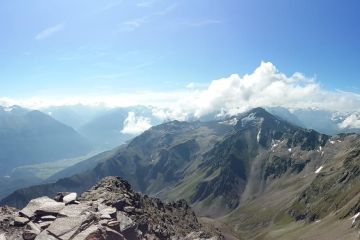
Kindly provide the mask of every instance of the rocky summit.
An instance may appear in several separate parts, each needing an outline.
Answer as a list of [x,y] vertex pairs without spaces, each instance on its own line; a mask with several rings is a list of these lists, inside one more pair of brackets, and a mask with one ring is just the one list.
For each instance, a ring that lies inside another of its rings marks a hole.
[[129,183],[118,177],[106,177],[89,190],[85,192],[78,197],[76,193],[58,193],[54,198],[42,197],[31,200],[24,209],[19,210],[5,206],[0,209],[0,240],[22,239],[27,240],[70,240],[121,239],[125,240],[146,239],[203,239],[220,240],[224,238],[218,230],[207,228],[200,223],[192,210],[184,200],[168,203],[164,203],[157,199],[133,191]]

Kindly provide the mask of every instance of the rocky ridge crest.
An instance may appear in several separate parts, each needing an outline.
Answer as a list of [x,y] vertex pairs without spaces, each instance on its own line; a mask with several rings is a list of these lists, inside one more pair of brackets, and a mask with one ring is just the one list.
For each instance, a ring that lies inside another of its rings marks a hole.
[[223,239],[222,235],[216,230],[207,229],[199,223],[194,213],[184,200],[170,203],[164,203],[157,199],[133,191],[129,183],[118,177],[106,177],[99,182],[94,187],[77,197],[77,193],[59,193],[52,199],[48,197],[42,197],[31,200],[26,207],[19,211],[13,208],[5,207],[0,208],[0,240],[22,239],[27,240],[69,240],[122,239],[126,240],[145,239],[171,239],[175,240],[184,239],[204,239],[219,240]]

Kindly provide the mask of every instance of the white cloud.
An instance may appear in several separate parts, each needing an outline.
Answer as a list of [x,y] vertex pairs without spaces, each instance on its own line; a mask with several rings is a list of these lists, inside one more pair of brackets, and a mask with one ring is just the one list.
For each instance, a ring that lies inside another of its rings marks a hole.
[[344,129],[360,128],[360,114],[356,113],[353,113],[345,118],[342,122],[338,124],[339,128]]
[[312,80],[304,77],[302,74],[296,73],[289,77],[278,71],[274,65],[270,63],[262,63],[252,74],[241,77],[239,74],[233,74],[226,78],[212,81],[206,90],[198,91],[194,91],[186,98],[178,101],[175,107],[167,113],[176,118],[197,117],[201,117],[208,114],[221,111],[230,114],[234,114],[245,110],[252,107],[261,106],[281,106],[285,105],[294,107],[300,104],[304,106],[311,102],[306,99],[312,99],[320,90],[319,85]]
[[62,31],[65,27],[65,25],[64,23],[60,23],[60,24],[55,25],[47,28],[43,30],[35,36],[35,39],[38,40],[43,40],[58,32]]
[[124,125],[123,129],[121,131],[122,133],[127,134],[133,135],[137,135],[145,131],[151,127],[152,127],[150,119],[145,117],[139,116],[137,117],[134,112],[130,112],[129,111],[128,116],[124,121],[123,125]]
[[[153,115],[161,119],[174,119],[183,120],[202,117],[208,114],[221,115],[232,115],[258,106],[267,107],[271,107],[280,106],[292,109],[305,108],[315,108],[320,110],[324,110],[344,112],[352,112],[360,110],[360,95],[355,93],[339,91],[325,91],[317,81],[307,77],[300,73],[295,73],[290,76],[280,72],[271,62],[262,62],[258,68],[252,73],[241,76],[238,74],[233,74],[227,77],[212,81],[205,87],[198,88],[196,84],[191,83],[186,87],[175,91],[157,92],[148,91],[129,93],[120,93],[117,95],[95,96],[86,96],[71,98],[60,98],[36,97],[28,99],[18,99],[0,98],[0,105],[10,106],[15,104],[31,108],[42,108],[48,106],[56,106],[80,104],[111,107],[119,107],[139,105],[154,106],[153,110]],[[347,124],[358,124],[354,117],[350,117],[343,123],[342,127],[347,127]]]

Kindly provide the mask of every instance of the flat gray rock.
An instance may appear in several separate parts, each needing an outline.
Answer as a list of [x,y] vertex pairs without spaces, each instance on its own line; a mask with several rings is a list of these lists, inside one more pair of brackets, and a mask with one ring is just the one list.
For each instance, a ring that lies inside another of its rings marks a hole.
[[53,235],[64,240],[69,239],[73,236],[76,231],[81,230],[80,227],[82,228],[86,228],[86,226],[92,222],[94,218],[94,214],[85,214],[81,215],[72,217],[60,217],[55,220],[47,229],[47,231],[51,233]]
[[45,230],[41,232],[35,239],[36,240],[59,240],[53,236],[48,232]]
[[92,208],[89,205],[80,203],[81,204],[71,205],[66,205],[59,213],[60,216],[75,217],[80,215],[85,212],[90,210]]
[[65,207],[65,204],[63,203],[56,202],[55,200],[51,199],[48,197],[42,197],[31,200],[26,207],[21,210],[20,213],[21,214],[29,218],[31,218],[37,214],[42,214],[46,215],[50,214],[54,214],[58,213],[61,209]]
[[102,230],[101,231],[101,226],[97,225],[92,225],[86,229],[78,234],[71,240],[80,240],[97,239],[105,239],[105,237]]

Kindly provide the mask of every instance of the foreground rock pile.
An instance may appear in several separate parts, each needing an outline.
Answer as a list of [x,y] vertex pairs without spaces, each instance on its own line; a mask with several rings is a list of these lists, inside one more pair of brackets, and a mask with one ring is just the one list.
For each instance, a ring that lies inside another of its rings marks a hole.
[[114,240],[157,239],[172,239],[176,240],[185,239],[204,239],[219,240],[224,238],[217,232],[206,230],[198,221],[194,213],[184,200],[164,205],[159,199],[149,197],[132,191],[129,183],[117,177],[106,177],[90,190],[77,197],[77,193],[60,193],[53,199],[46,197],[34,199],[23,209],[19,211],[15,209],[7,207],[0,208],[0,240],[22,239],[27,240],[85,240],[108,239]]

